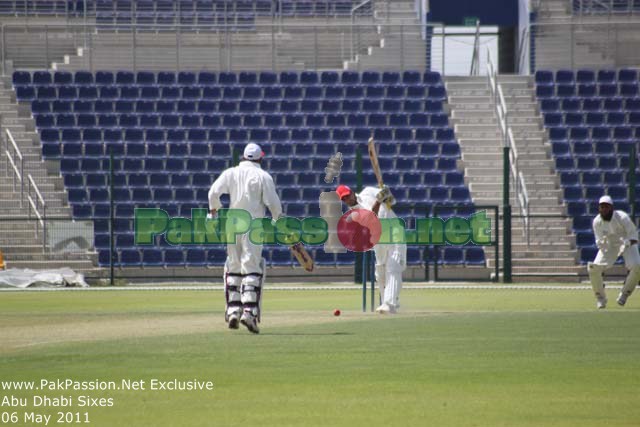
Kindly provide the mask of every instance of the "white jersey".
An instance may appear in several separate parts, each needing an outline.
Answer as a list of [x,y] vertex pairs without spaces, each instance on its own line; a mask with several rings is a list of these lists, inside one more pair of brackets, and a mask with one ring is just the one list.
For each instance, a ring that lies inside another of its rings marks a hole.
[[[372,211],[373,206],[376,201],[376,196],[380,191],[380,189],[375,187],[365,187],[361,192],[356,194],[356,197],[358,205],[352,208],[360,208]],[[379,218],[395,218],[397,217],[391,208],[387,208],[386,204],[382,203],[379,210],[378,215]]]
[[219,198],[223,194],[230,194],[230,208],[247,210],[255,218],[261,218],[265,216],[265,205],[269,210],[274,220],[280,217],[282,213],[281,202],[277,194],[273,180],[269,173],[263,170],[258,163],[244,160],[240,162],[238,166],[227,169],[213,183],[208,194],[209,208],[219,210],[222,206]]
[[634,240],[638,240],[638,231],[626,212],[615,209],[609,222],[602,219],[601,215],[596,216],[593,221],[593,228],[596,244],[599,249],[604,252],[611,250],[617,252],[621,246],[625,241]]

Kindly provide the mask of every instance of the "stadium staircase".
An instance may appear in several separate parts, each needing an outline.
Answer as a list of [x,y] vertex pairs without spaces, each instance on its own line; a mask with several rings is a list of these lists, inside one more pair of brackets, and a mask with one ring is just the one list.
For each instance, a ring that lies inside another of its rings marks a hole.
[[19,181],[14,192],[13,182],[15,174],[8,163],[5,151],[8,147],[5,129],[10,131],[23,157],[24,163],[24,177],[31,175],[45,201],[47,217],[64,218],[71,219],[71,213],[63,186],[62,180],[59,176],[47,174],[45,164],[42,159],[39,135],[35,130],[30,108],[24,109],[16,103],[14,91],[11,87],[11,78],[6,76],[0,89],[0,114],[2,118],[2,153],[0,165],[0,176],[4,177],[0,186],[0,248],[4,253],[5,261],[9,268],[52,268],[69,267],[78,272],[86,273],[93,270],[95,252],[90,252],[80,255],[76,253],[72,255],[66,254],[44,253],[43,248],[43,240],[42,227],[36,233],[36,222],[27,200],[27,188],[25,184],[22,206]]
[[[360,53],[354,61],[345,61],[345,69],[356,70],[365,70],[374,69],[378,70],[417,69],[424,69],[426,62],[426,49],[425,42],[421,36],[419,25],[420,21],[415,10],[414,1],[393,1],[386,5],[382,2],[376,3],[374,14],[375,19],[385,26],[377,26],[377,32],[380,38],[376,45],[371,45],[367,50],[367,54]],[[393,34],[385,34],[385,30],[390,30]],[[400,26],[405,26],[400,34]]]
[[[474,205],[502,205],[502,142],[495,113],[495,109],[486,77],[449,77],[445,79],[452,123],[461,148],[461,162],[465,170],[465,181],[469,186]],[[519,156],[519,166],[524,175],[529,195],[531,214],[562,215],[566,212],[561,200],[561,192],[549,153],[549,147],[537,108],[531,78],[524,76],[499,76],[499,82],[503,88],[509,114],[509,123],[513,131]],[[551,218],[532,220],[530,227],[530,245],[527,246],[524,223],[520,218],[514,218],[512,223],[513,277],[528,275],[549,276],[560,279],[576,279],[580,268],[576,264],[575,238],[570,234],[570,223],[567,219]],[[519,215],[520,211],[512,184],[510,201],[513,215]],[[494,266],[494,248],[485,248],[488,266]]]

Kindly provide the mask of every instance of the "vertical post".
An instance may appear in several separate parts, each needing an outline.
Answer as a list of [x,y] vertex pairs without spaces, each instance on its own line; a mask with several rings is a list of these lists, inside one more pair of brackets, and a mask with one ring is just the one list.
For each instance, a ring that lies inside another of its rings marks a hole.
[[232,57],[232,53],[231,38],[230,34],[229,27],[226,23],[224,27],[226,43],[227,51],[227,71],[231,71]]
[[314,68],[316,72],[318,69],[318,39],[317,26],[314,26]]
[[404,71],[405,67],[405,56],[404,35],[404,24],[401,24],[400,27],[400,57],[401,62],[400,63],[401,71]]
[[83,34],[84,32],[83,43],[83,50],[86,50],[87,46],[87,2],[88,1],[84,0],[83,11],[83,21],[84,29]]
[[2,39],[1,53],[2,67],[2,75],[4,76],[6,75],[5,60],[5,39],[6,41],[5,32],[5,28],[4,23],[1,27]]
[[224,53],[224,45],[223,40],[222,33],[219,28],[218,29],[217,27],[216,32],[218,36],[218,55],[219,69],[221,70],[223,69]]
[[[361,29],[359,24],[356,28],[357,28],[357,39],[355,53],[357,57],[359,51],[360,51],[362,45],[361,38]],[[358,69],[360,72],[360,67],[361,61],[358,61]]]
[[114,222],[115,218],[114,205],[114,173],[113,162],[114,158],[113,153],[113,149],[111,146],[109,154],[110,158],[109,167],[109,190],[110,212],[109,230],[110,236],[110,254],[109,258],[110,270],[110,286],[114,286],[114,259],[115,255],[114,240]]
[[272,23],[271,30],[271,48],[272,56],[271,54],[272,70],[274,72],[276,72],[276,46],[275,31],[275,27]]
[[[362,278],[362,312],[366,312],[367,301],[366,297],[367,289],[367,280],[368,264],[367,266],[368,258],[368,252],[363,252],[365,253],[360,253],[362,260],[361,266]],[[357,257],[356,260],[357,263]]]
[[574,68],[574,38],[575,26],[571,23],[569,23],[570,29],[570,60],[571,68]]
[[132,37],[132,58],[133,72],[137,71],[136,68],[136,58],[137,54],[136,43],[136,36],[137,26],[132,25],[131,27]]
[[[22,209],[24,202],[24,181],[25,177],[24,172],[24,158],[23,156],[20,160],[21,166],[20,164],[20,169],[21,189],[20,193],[21,192],[20,206]],[[14,188],[15,186],[15,174],[14,176]]]
[[350,33],[351,42],[350,45],[350,59],[351,61],[355,61],[354,42],[354,30],[355,18],[352,11]]
[[499,213],[499,207],[495,205],[494,209],[495,227],[496,227],[495,238],[495,265],[494,282],[499,282],[499,250],[500,236]]
[[386,0],[386,22],[389,23],[390,19],[390,0]]
[[[92,47],[93,37],[91,32],[89,35],[89,69],[93,74],[94,69],[93,64],[93,51]],[[83,53],[86,55],[86,52]]]
[[510,168],[509,147],[504,145],[503,150],[503,236],[503,283],[512,283],[512,278],[511,247],[511,210],[509,192]]
[[176,72],[180,71],[180,33],[181,27],[178,25],[176,25]]
[[[430,246],[425,246],[423,256],[425,263],[425,282],[427,282],[430,280],[429,269],[430,260],[429,253]],[[425,218],[429,217],[430,213],[429,211],[429,207],[425,207]]]
[[613,47],[614,47],[614,66],[618,66],[620,65],[618,59],[618,37],[619,33],[618,30],[618,26],[614,26],[615,35]]
[[443,24],[441,28],[442,40],[442,77],[446,76],[445,71],[445,32],[446,28]]
[[373,312],[375,305],[375,265],[374,258],[375,254],[372,248],[369,252],[369,265],[370,271],[369,269],[370,281],[370,311]]
[[49,49],[48,30],[48,25],[45,25],[45,69],[49,69],[50,68],[49,57]]
[[46,251],[47,245],[47,221],[46,208],[46,204],[43,202],[42,206],[43,210],[43,253],[47,252]]
[[628,176],[629,189],[628,192],[628,198],[631,212],[631,217],[635,225],[637,212],[636,205],[636,185],[637,181],[636,170],[637,161],[636,152],[636,148],[634,144],[630,151],[630,156]]
[[[356,173],[356,190],[357,192],[361,191],[362,187],[362,154],[360,144],[356,148],[356,157],[355,161]],[[354,282],[357,283],[362,280],[363,272],[362,265],[363,267],[363,254],[357,251],[355,255]]]
[[236,166],[239,164],[240,158],[240,154],[238,150],[239,149],[234,148],[233,151],[232,155],[233,157],[233,165]]

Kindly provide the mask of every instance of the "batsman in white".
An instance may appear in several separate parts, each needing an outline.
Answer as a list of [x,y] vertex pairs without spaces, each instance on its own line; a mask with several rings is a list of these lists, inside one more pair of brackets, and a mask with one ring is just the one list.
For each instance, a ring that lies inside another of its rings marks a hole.
[[[381,304],[375,311],[382,314],[394,314],[399,308],[399,298],[402,285],[402,274],[406,267],[406,244],[396,243],[392,244],[375,244],[374,249],[376,259],[375,274],[376,280],[379,284]],[[358,195],[345,185],[339,185],[336,190],[339,198],[351,209],[361,208],[371,211],[380,218],[393,218],[397,217],[391,208],[386,205],[387,201],[393,200],[393,196],[387,186],[382,189],[374,187],[365,187]]]
[[599,214],[593,219],[593,228],[596,244],[599,250],[593,262],[588,263],[588,272],[593,290],[597,300],[596,305],[598,309],[606,308],[607,300],[603,282],[603,275],[604,271],[614,265],[619,256],[623,256],[626,267],[629,271],[622,289],[617,299],[619,305],[624,306],[628,298],[634,290],[640,279],[640,255],[638,249],[638,232],[628,214],[620,210],[614,210],[612,198],[608,196],[602,196],[599,200]]
[[[225,318],[230,329],[237,329],[240,321],[252,333],[259,333],[258,323],[260,316],[262,289],[266,275],[265,262],[262,256],[262,245],[257,245],[250,242],[248,233],[236,237],[236,242],[227,245],[227,259],[225,265],[225,285],[226,307]],[[230,195],[229,208],[247,210],[253,218],[264,218],[266,206],[275,221],[282,215],[282,207],[271,175],[260,167],[264,153],[259,145],[250,142],[244,149],[243,159],[238,166],[227,169],[215,180],[208,193],[209,207],[209,217],[213,218],[221,207],[220,196],[225,193]]]

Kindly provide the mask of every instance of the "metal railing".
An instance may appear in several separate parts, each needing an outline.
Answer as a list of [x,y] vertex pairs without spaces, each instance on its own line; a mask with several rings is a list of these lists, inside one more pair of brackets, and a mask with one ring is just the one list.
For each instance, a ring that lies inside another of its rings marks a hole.
[[5,129],[5,142],[6,168],[6,175],[8,178],[9,172],[9,165],[13,171],[12,178],[13,176],[13,191],[17,192],[17,182],[20,182],[20,207],[23,207],[24,193],[24,158],[13,137],[9,129]]
[[318,2],[273,0],[268,2],[253,0],[241,2],[215,2],[198,4],[193,1],[191,5],[182,2],[158,3],[151,2],[141,4],[135,1],[129,3],[128,7],[124,7],[116,2],[76,1],[54,2],[49,0],[19,0],[6,3],[1,16],[22,18],[26,20],[43,17],[57,17],[66,19],[109,18],[127,22],[140,19],[145,20],[151,19],[158,20],[179,19],[192,20],[201,14],[210,19],[209,15],[253,14],[261,17],[296,16],[310,17],[341,16],[348,16],[351,7],[343,2]]
[[519,169],[519,159],[518,152],[514,136],[508,121],[508,113],[502,87],[497,80],[497,72],[491,60],[489,52],[487,54],[487,71],[490,89],[494,104],[499,127],[504,146],[509,147],[509,154],[510,174],[514,181],[515,185],[515,197],[518,203],[523,221],[527,244],[529,246],[530,242],[529,199],[526,183],[523,173]]
[[480,21],[476,19],[476,29],[474,37],[474,44],[470,72],[470,76],[479,76],[480,64]]
[[[363,29],[361,25],[356,25],[356,20],[359,11],[365,10],[365,7],[373,8],[373,0],[364,0],[351,9],[350,17],[351,21],[350,36],[351,41],[350,48],[350,61],[356,61],[358,53],[363,49],[361,30]],[[368,30],[372,31],[372,34],[376,34],[375,20],[372,20],[372,27]],[[371,15],[373,19],[373,14],[371,14]]]
[[42,242],[43,252],[46,252],[47,238],[47,228],[46,205],[45,201],[35,182],[30,174],[27,174],[27,199],[29,203],[28,218],[31,219],[31,213],[32,209],[37,220],[36,225],[36,238],[39,233],[39,229],[38,222],[42,228]]
[[516,72],[520,74],[529,74],[528,59],[529,54],[530,56],[529,47],[530,43],[529,42],[530,32],[530,27],[525,27],[522,32],[521,32],[516,56],[517,66]]
[[[264,70],[281,71],[302,70],[345,69],[358,70],[365,66],[375,69],[443,69],[444,57],[438,37],[444,37],[441,25],[431,25],[429,42],[421,39],[422,27],[418,24],[374,24],[343,22],[312,25],[302,23],[255,25],[249,30],[241,31],[231,25],[205,31],[193,26],[166,26],[161,28],[140,25],[120,27],[99,25],[68,24],[37,26],[6,24],[0,27],[3,74],[7,72],[6,63],[10,59],[15,68],[51,68],[51,62],[57,62],[60,70],[66,66],[61,64],[67,55],[70,69],[111,70],[117,69],[158,71],[168,70],[259,71]],[[86,34],[87,48],[75,54],[78,46],[82,46]],[[383,52],[370,47],[380,47],[384,37]]]
[[640,13],[640,4],[634,0],[573,0],[571,8],[573,15],[584,16],[598,16],[617,15],[622,16]]

